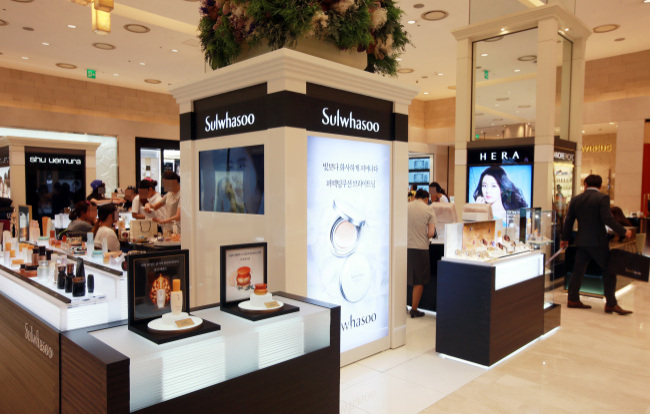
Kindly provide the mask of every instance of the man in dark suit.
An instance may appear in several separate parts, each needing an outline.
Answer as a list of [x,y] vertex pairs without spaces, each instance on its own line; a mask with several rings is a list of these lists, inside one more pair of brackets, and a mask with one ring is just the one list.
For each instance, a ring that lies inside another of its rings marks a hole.
[[609,249],[609,242],[605,226],[609,227],[622,237],[632,237],[632,231],[626,229],[615,221],[611,213],[609,196],[601,193],[602,179],[599,175],[588,175],[584,181],[585,189],[583,193],[573,198],[570,202],[562,233],[561,247],[566,249],[576,218],[578,222],[578,231],[575,239],[576,251],[574,270],[569,284],[568,303],[568,308],[579,308],[588,309],[592,306],[584,304],[580,301],[579,292],[584,275],[590,260],[594,260],[603,270],[604,291],[606,299],[605,312],[625,315],[633,312],[621,308],[618,304],[615,296],[616,282],[616,275],[608,273]]

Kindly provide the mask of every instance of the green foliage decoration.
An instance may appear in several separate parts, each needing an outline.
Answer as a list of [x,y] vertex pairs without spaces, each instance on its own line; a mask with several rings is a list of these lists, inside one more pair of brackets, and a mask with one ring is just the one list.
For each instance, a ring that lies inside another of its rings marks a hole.
[[392,0],[201,0],[199,30],[199,35],[206,60],[214,70],[232,64],[243,50],[262,43],[274,49],[295,46],[299,39],[314,38],[333,44],[342,51],[366,52],[368,57],[367,71],[396,77],[398,65],[397,59],[410,42],[408,35],[400,21],[403,12]]

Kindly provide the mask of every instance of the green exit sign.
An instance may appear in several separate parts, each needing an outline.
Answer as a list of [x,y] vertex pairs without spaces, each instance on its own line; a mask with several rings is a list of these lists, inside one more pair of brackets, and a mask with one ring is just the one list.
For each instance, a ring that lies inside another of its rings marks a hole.
[[480,139],[480,135],[479,134],[475,134],[475,139],[478,140]]
[[96,79],[96,71],[92,69],[87,69],[87,78],[94,79]]
[[487,80],[489,76],[488,74],[488,70],[484,70],[484,78]]

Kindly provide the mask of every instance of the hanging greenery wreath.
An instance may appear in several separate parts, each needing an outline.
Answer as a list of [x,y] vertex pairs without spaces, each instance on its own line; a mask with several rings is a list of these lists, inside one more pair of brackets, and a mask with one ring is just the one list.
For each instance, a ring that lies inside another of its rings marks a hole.
[[366,52],[368,57],[366,71],[395,76],[398,68],[398,58],[410,41],[400,21],[402,12],[392,0],[201,0],[200,38],[206,61],[215,69],[231,65],[244,48],[266,43],[273,49],[295,45],[298,40],[304,38],[315,38],[335,45],[342,51]]

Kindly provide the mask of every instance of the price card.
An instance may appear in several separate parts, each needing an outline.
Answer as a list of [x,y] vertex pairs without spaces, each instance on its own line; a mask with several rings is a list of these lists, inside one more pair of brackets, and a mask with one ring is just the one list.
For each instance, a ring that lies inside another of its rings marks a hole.
[[268,301],[270,302],[266,302],[263,304],[267,307],[265,308],[275,308],[279,306],[278,302],[276,301]]
[[194,321],[190,318],[185,318],[187,319],[183,319],[175,321],[176,326],[179,328],[181,328],[194,325]]

